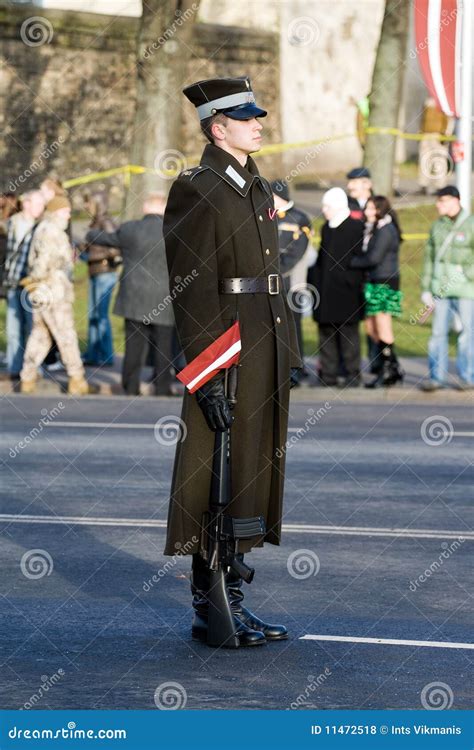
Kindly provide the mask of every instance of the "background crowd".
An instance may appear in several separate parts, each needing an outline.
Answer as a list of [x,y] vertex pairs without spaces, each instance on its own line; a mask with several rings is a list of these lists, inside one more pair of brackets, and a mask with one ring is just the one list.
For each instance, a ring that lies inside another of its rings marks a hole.
[[[37,190],[26,191],[19,200],[12,194],[2,195],[0,235],[1,291],[7,302],[7,378],[19,381],[22,393],[34,393],[42,369],[66,368],[69,394],[80,395],[94,392],[94,387],[86,381],[84,366],[109,367],[115,363],[110,315],[113,291],[119,285],[112,313],[124,318],[125,353],[122,365],[122,388],[127,395],[139,395],[142,368],[146,364],[153,366],[151,382],[156,395],[180,395],[180,388],[174,376],[184,364],[176,335],[162,229],[166,200],[164,194],[150,194],[143,204],[143,218],[117,226],[108,212],[106,193],[85,195],[84,207],[91,221],[87,232],[80,242],[71,238],[71,204],[59,181],[47,177]],[[310,314],[318,326],[318,384],[323,387],[389,387],[403,382],[404,373],[396,354],[392,318],[401,315],[403,300],[400,275],[399,252],[403,232],[387,197],[373,194],[370,171],[361,167],[347,173],[347,189],[332,188],[323,195],[321,209],[324,219],[319,243],[315,243],[311,220],[291,199],[288,186],[282,178],[272,183],[280,243],[281,277],[294,316],[300,347],[303,352],[302,317]],[[420,384],[423,391],[433,391],[448,385],[448,335],[454,319],[457,330],[457,370],[460,389],[474,388],[474,218],[461,207],[459,193],[453,185],[436,190],[436,206],[440,217],[433,225],[426,245],[420,291],[425,317],[432,316],[432,335],[429,342],[429,379]],[[73,263],[87,262],[89,277],[87,346],[81,356],[74,320]],[[361,361],[361,321],[365,321],[370,378],[363,383]],[[300,372],[299,383],[309,376],[305,368]]]

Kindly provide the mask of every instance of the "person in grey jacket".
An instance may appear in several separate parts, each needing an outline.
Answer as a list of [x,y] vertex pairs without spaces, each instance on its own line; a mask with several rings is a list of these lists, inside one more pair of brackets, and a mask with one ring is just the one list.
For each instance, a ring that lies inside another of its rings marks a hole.
[[113,313],[125,318],[125,352],[122,374],[122,386],[127,395],[140,395],[140,373],[150,346],[154,367],[153,381],[156,395],[175,395],[172,386],[173,377],[170,370],[172,363],[172,343],[174,324],[163,235],[163,216],[166,202],[163,195],[156,193],[148,196],[143,203],[143,219],[125,222],[116,231],[107,233],[100,230],[89,230],[86,236],[86,242],[119,248],[123,258],[123,269]]

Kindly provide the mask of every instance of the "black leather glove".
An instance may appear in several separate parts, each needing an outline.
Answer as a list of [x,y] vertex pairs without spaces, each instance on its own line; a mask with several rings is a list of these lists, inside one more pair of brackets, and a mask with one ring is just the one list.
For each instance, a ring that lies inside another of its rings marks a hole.
[[209,428],[214,432],[220,431],[224,431],[231,426],[233,419],[228,400],[225,396],[224,385],[224,374],[220,374],[206,383],[199,389],[196,392],[197,401],[203,413]]
[[301,375],[302,371],[302,368],[301,368],[294,367],[290,368],[290,390],[295,387],[299,385]]

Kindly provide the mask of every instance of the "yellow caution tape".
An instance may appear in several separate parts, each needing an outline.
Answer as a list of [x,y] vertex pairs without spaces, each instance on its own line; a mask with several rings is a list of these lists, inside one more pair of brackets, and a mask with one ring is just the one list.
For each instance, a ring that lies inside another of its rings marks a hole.
[[307,141],[282,144],[270,144],[261,148],[259,152],[254,154],[253,159],[271,154],[284,152],[284,151],[300,149],[315,145],[328,144],[332,143],[334,141],[356,136],[354,133],[347,133],[345,134],[341,134],[334,136],[327,136],[325,137]]
[[368,134],[394,135],[403,139],[420,141],[426,139],[435,139],[439,141],[455,141],[458,139],[453,135],[444,135],[433,133],[407,133],[397,128],[379,127],[365,127],[365,133]]
[[429,235],[428,233],[403,233],[402,235],[402,239],[406,241],[419,240],[424,240],[428,239]]
[[[122,174],[123,174],[129,179],[130,174],[154,174],[162,176],[175,176],[182,170],[178,169],[155,169],[138,165],[127,164],[123,166],[103,171],[92,173],[64,181],[63,185],[65,189]],[[300,142],[281,144],[270,144],[262,148],[254,157],[260,157],[289,150],[300,149],[315,145],[333,142],[333,141],[351,137],[353,134],[348,133],[330,137],[320,138],[312,140]],[[199,153],[185,158],[186,163],[190,163],[199,162],[200,158]],[[182,169],[186,168],[186,164],[183,162]]]
[[[427,233],[402,233],[402,240],[406,241],[427,240],[430,234]],[[321,239],[321,234],[317,233],[311,238],[313,246],[314,244],[316,247]]]
[[[123,166],[103,171],[92,173],[67,180],[63,183],[65,189],[123,174],[126,186],[130,186],[130,178],[132,174],[142,174],[146,173],[173,177],[179,173],[181,169],[155,169],[138,165],[127,164]],[[288,151],[301,149],[324,144],[330,144],[335,141],[358,136],[354,133],[345,133],[306,141],[286,143],[269,144],[261,148],[253,157],[257,158]],[[373,127],[367,127],[364,131],[369,134],[393,135],[404,139],[421,141],[426,138],[435,138],[440,141],[456,141],[456,136],[447,136],[430,133],[406,133],[397,128]],[[199,162],[200,155],[192,155],[184,159],[187,164]],[[184,162],[182,168],[187,167]]]
[[70,179],[63,182],[63,187],[66,189],[82,184],[86,184],[95,181],[104,179],[121,174],[123,174],[128,181],[131,174],[136,174],[151,173],[159,175],[168,175],[173,176],[178,173],[178,170],[160,170],[134,165],[126,165],[124,166],[103,171],[92,173],[75,178]]
[[63,187],[67,189],[75,186],[80,184],[84,184],[109,177],[119,174],[123,173],[128,170],[128,166],[124,167],[120,167],[100,172],[91,173],[80,177],[70,179],[63,182]]

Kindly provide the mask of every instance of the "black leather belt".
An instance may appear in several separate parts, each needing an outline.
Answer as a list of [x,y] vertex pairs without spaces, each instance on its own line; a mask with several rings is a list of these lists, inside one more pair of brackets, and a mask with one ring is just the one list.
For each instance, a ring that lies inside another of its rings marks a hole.
[[280,278],[278,274],[271,274],[266,277],[228,278],[222,279],[218,281],[218,289],[219,293],[228,294],[242,294],[267,293],[270,295],[277,295],[280,291]]

